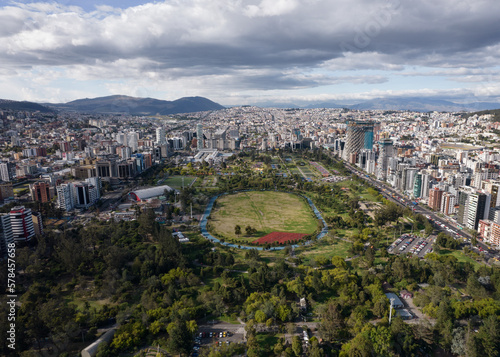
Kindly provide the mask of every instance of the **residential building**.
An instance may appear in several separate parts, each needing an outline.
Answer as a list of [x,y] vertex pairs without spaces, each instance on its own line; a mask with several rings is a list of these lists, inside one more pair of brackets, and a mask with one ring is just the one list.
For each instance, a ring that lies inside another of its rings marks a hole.
[[10,213],[9,213],[14,241],[17,243],[29,242],[35,235],[35,231],[33,222],[31,209],[28,209],[23,206],[16,206],[11,209]]
[[14,243],[14,238],[11,224],[10,215],[6,213],[2,213],[0,216],[0,257],[5,257],[7,253],[8,244]]
[[51,188],[51,186],[48,182],[42,181],[40,181],[30,185],[31,196],[33,201],[44,203],[48,202],[52,199],[53,195]]
[[436,187],[429,191],[429,202],[428,204],[431,209],[436,210],[440,210],[443,192],[442,190]]

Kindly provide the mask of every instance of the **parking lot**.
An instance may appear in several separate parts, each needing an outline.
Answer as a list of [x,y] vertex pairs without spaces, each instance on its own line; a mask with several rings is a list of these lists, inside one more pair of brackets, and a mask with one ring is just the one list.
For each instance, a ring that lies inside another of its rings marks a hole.
[[195,357],[199,355],[199,350],[204,347],[221,346],[244,342],[244,324],[233,324],[221,322],[210,325],[200,325],[196,335],[194,347],[191,356]]
[[426,239],[410,234],[404,234],[394,242],[388,249],[389,252],[395,254],[405,254],[409,253],[417,256],[423,258],[427,253],[432,252],[432,236]]

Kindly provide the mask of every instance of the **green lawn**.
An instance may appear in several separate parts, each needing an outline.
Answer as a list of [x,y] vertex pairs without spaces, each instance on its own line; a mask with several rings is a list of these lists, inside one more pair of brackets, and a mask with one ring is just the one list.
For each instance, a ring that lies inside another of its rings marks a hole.
[[195,178],[196,177],[188,176],[182,176],[178,175],[180,176],[171,176],[167,178],[162,182],[161,181],[160,185],[167,185],[173,188],[178,189],[182,188],[183,182],[182,183],[182,178],[184,178],[184,187],[188,187],[191,183]]
[[[220,197],[216,202],[216,206],[211,214],[210,225],[215,232],[224,236],[230,239],[237,239],[243,242],[253,241],[258,238],[274,231],[311,234],[317,229],[318,222],[307,202],[303,198],[296,195],[281,192],[269,191],[249,191]],[[245,229],[248,225],[256,229],[257,233],[251,237],[245,237]],[[235,234],[235,226],[239,224],[242,229],[242,233],[238,238]]]
[[303,265],[310,265],[312,261],[318,258],[325,258],[330,259],[334,256],[339,256],[345,259],[346,257],[350,256],[347,250],[351,247],[351,243],[346,242],[338,239],[332,238],[325,238],[318,241],[310,246],[302,247],[296,249],[296,255],[303,259]]
[[238,320],[237,319],[233,319],[230,315],[227,315],[225,314],[217,318],[218,320],[226,322],[232,324],[240,324]]
[[262,333],[258,333],[257,335],[256,333],[256,339],[260,346],[264,348],[270,349],[271,348],[277,343],[278,339],[278,337],[274,335]]
[[454,250],[454,251],[447,249],[436,249],[435,252],[441,255],[451,255],[455,257],[456,257],[459,262],[467,262],[471,263],[474,267],[475,271],[476,270],[482,265],[473,259],[465,255],[462,251]]

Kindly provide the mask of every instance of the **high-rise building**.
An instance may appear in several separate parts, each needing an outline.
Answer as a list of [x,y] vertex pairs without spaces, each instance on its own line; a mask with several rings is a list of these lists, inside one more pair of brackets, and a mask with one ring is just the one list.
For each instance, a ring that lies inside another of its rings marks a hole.
[[50,184],[44,181],[40,181],[31,185],[30,190],[31,188],[31,192],[32,200],[35,201],[43,203],[48,202],[50,201],[52,197],[51,192],[51,188]]
[[139,134],[135,132],[130,132],[128,135],[128,145],[132,150],[132,152],[136,152],[138,148],[138,146]]
[[73,193],[74,197],[75,207],[82,208],[86,208],[92,205],[90,194],[90,188],[88,183],[84,182],[77,182],[72,184]]
[[92,177],[87,179],[84,181],[90,185],[90,186],[94,188],[90,192],[92,196],[91,199],[92,202],[95,202],[100,199],[101,195],[102,185],[102,181],[100,177]]
[[469,195],[468,200],[469,200],[467,214],[467,220],[466,224],[467,228],[475,230],[477,229],[479,220],[482,219],[488,218],[491,195],[486,193],[478,192],[474,192]]
[[132,150],[131,147],[126,146],[122,146],[120,149],[120,157],[125,160],[130,158],[132,154]]
[[10,162],[4,162],[0,163],[0,179],[3,181],[8,182],[12,180],[15,170],[15,164],[14,164]]
[[127,139],[127,135],[125,133],[121,132],[118,132],[116,136],[116,140],[119,144],[123,145],[127,145],[128,144]]
[[377,179],[384,181],[387,179],[388,161],[393,155],[393,144],[392,140],[387,139],[383,139],[378,142],[379,146],[379,156],[377,162],[377,168],[376,173]]
[[360,152],[363,148],[372,150],[373,146],[373,134],[374,122],[368,121],[347,121],[347,133],[346,142],[343,154],[345,160],[349,160],[352,154],[356,154]]
[[415,176],[414,184],[413,189],[413,196],[414,198],[418,198],[421,197],[422,185],[422,175],[421,173],[417,173]]
[[443,192],[442,190],[436,187],[429,191],[429,207],[434,210],[440,210]]
[[203,125],[199,123],[196,127],[197,141],[197,148],[198,150],[202,150],[204,147],[203,129]]
[[29,242],[35,235],[34,225],[33,223],[31,209],[27,209],[23,206],[17,206],[12,208],[9,214],[10,218],[13,236],[15,243]]
[[458,223],[465,225],[467,220],[468,204],[469,200],[468,199],[470,193],[470,188],[468,187],[462,187],[458,192],[458,202],[459,206],[458,210],[457,219]]
[[495,208],[499,206],[500,206],[500,197],[499,193],[500,189],[500,181],[492,180],[486,180],[481,183],[481,188],[486,192],[490,194],[491,194],[490,210],[488,218],[490,220],[494,220]]
[[0,253],[0,257],[5,257],[7,253],[8,243],[14,243],[14,237],[12,231],[10,215],[5,213],[0,215],[0,248],[1,252]]
[[69,211],[73,209],[75,205],[73,198],[72,186],[69,182],[65,184],[60,184],[60,185],[56,187],[57,195],[57,207],[65,211]]
[[101,160],[96,163],[97,175],[97,176],[102,177],[117,177],[117,165],[115,160],[113,159],[109,159],[111,160]]
[[452,194],[448,192],[444,192],[442,196],[441,211],[443,213],[448,216],[454,214],[455,214],[455,205],[457,200],[455,195]]
[[429,197],[430,181],[430,175],[428,174],[422,174],[421,196],[424,199]]
[[38,237],[39,236],[44,234],[43,227],[42,216],[40,212],[34,212],[32,213],[32,217],[35,233]]
[[159,127],[157,128],[156,129],[156,144],[158,145],[162,145],[166,144],[166,135],[165,130],[163,127]]

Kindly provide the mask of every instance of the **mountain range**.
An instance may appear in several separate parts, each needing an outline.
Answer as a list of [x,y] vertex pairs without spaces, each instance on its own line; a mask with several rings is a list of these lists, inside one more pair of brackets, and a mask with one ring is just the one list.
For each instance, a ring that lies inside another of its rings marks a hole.
[[360,110],[406,110],[422,112],[437,111],[456,112],[465,111],[470,112],[500,108],[500,103],[488,102],[474,102],[465,104],[453,102],[448,100],[436,98],[412,97],[395,97],[393,98],[378,98],[364,101],[347,103],[333,102],[320,102],[304,104],[292,103],[276,103],[268,102],[255,104],[258,106],[263,107],[292,108],[344,108]]
[[45,104],[46,106],[64,111],[72,111],[90,113],[112,113],[116,114],[123,113],[135,115],[165,115],[194,112],[224,109],[223,106],[208,99],[203,97],[185,97],[172,101],[168,101],[150,98],[140,98],[121,95],[112,95],[114,96],[101,97],[90,99],[80,99],[66,103],[56,104]]
[[9,110],[24,111],[28,111],[32,112],[37,111],[44,113],[54,112],[54,110],[49,108],[46,106],[41,105],[37,103],[25,101],[16,101],[10,100],[0,99],[0,110]]
[[[49,112],[57,110],[87,113],[103,113],[143,115],[164,115],[224,109],[225,107],[204,97],[185,97],[172,101],[168,101],[150,98],[140,98],[121,95],[113,95],[104,97],[79,99],[66,103],[44,103],[22,102],[0,99],[0,110],[4,109]],[[417,97],[396,97],[392,98],[380,98],[358,102],[342,103],[338,102],[294,103],[281,103],[271,102],[255,103],[254,105],[261,107],[288,108],[344,108],[362,110],[407,110],[425,112],[431,111],[452,112],[466,111],[471,112],[500,108],[500,103],[488,102],[457,103],[446,99]]]

